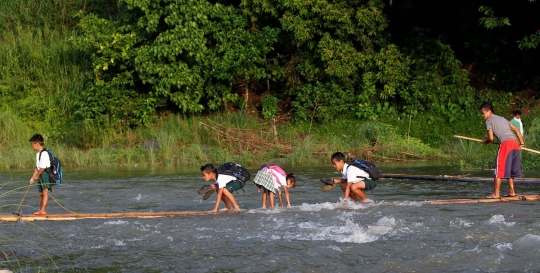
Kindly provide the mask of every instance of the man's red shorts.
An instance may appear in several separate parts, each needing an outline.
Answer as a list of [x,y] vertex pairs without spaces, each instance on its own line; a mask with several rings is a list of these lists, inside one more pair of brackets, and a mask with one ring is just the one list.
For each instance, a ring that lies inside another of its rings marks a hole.
[[496,178],[512,178],[521,177],[520,154],[520,150],[518,142],[516,139],[510,139],[501,143],[497,154],[495,166],[495,170],[494,174]]

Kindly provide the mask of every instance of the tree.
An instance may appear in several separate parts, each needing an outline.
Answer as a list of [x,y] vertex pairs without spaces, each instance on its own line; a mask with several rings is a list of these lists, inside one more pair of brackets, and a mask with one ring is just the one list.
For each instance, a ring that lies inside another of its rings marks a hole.
[[182,112],[188,114],[198,113],[207,110],[214,110],[228,101],[235,101],[239,97],[232,91],[232,85],[241,79],[246,83],[270,77],[269,66],[265,54],[271,50],[278,32],[275,28],[267,27],[259,29],[251,28],[247,19],[238,9],[218,3],[214,4],[204,0],[169,0],[151,1],[139,0],[120,2],[126,7],[124,15],[118,20],[103,19],[91,14],[83,15],[79,26],[84,34],[72,40],[79,49],[90,52],[93,65],[92,81],[95,86],[89,89],[80,102],[80,116],[86,118],[96,118],[102,116],[112,117],[116,119],[147,122],[158,108],[171,104]]
[[250,15],[254,24],[261,26],[272,26],[279,25],[282,29],[278,54],[284,71],[286,92],[294,97],[292,105],[296,108],[296,116],[302,119],[317,119],[321,120],[332,119],[341,114],[355,113],[363,117],[367,117],[373,114],[375,107],[374,101],[387,99],[395,95],[397,89],[403,85],[407,74],[407,62],[398,48],[388,42],[389,35],[385,31],[388,23],[383,13],[384,1],[375,0],[367,1],[314,1],[280,0],[276,1],[264,0],[243,0],[241,5],[246,13]]

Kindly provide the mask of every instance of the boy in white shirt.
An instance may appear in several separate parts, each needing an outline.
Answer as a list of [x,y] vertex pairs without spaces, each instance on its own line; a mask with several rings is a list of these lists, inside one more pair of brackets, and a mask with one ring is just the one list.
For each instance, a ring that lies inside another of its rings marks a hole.
[[242,189],[247,182],[238,180],[236,177],[230,175],[220,174],[218,176],[217,170],[214,166],[210,164],[206,164],[200,168],[203,178],[206,182],[211,181],[217,181],[212,187],[217,187],[217,193],[216,202],[214,207],[210,212],[217,212],[221,200],[225,203],[226,209],[231,210],[241,210],[235,199],[232,192]]
[[36,157],[36,167],[32,176],[29,182],[32,184],[38,180],[38,190],[40,194],[40,207],[39,211],[35,212],[34,215],[47,215],[46,209],[48,201],[48,192],[51,191],[51,185],[49,181],[49,177],[45,170],[51,166],[50,161],[49,154],[44,148],[44,141],[43,136],[39,134],[35,134],[30,140],[33,150],[37,152]]
[[346,158],[344,154],[340,152],[336,152],[331,156],[331,161],[335,169],[341,172],[343,177],[341,189],[345,191],[344,196],[343,202],[347,202],[349,197],[353,198],[354,202],[360,202],[354,195],[362,199],[362,202],[372,202],[365,194],[363,191],[365,189],[372,189],[376,187],[376,182],[370,178],[369,174],[363,170],[355,166],[345,163]]

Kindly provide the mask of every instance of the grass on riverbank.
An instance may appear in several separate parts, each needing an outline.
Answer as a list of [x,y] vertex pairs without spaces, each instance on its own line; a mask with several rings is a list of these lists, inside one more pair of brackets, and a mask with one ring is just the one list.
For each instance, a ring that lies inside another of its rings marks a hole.
[[[89,123],[85,123],[57,137],[45,130],[41,131],[46,140],[45,146],[53,149],[54,154],[61,159],[64,166],[79,167],[104,166],[195,166],[210,162],[218,163],[232,161],[249,166],[258,166],[266,162],[295,166],[312,164],[317,165],[328,164],[330,155],[336,151],[342,151],[351,158],[367,159],[379,162],[384,161],[448,158],[447,153],[424,144],[417,139],[399,136],[391,126],[376,122],[340,122],[310,126],[309,123],[299,123],[289,122],[276,125],[263,121],[244,112],[204,117],[185,118],[175,115],[163,117],[153,126],[122,130],[113,126],[102,128]],[[1,119],[5,130],[0,132],[2,153],[0,157],[0,169],[29,168],[35,164],[35,153],[27,142],[34,132],[12,113],[4,112]]]

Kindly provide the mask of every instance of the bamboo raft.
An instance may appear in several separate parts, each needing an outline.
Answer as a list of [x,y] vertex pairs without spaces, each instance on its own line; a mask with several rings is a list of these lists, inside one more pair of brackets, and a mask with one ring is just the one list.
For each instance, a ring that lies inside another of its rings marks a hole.
[[26,221],[30,222],[39,220],[60,221],[83,219],[95,219],[104,218],[108,219],[115,218],[153,218],[170,217],[187,216],[206,215],[211,213],[207,211],[178,211],[176,212],[131,212],[109,213],[91,213],[69,214],[49,214],[44,216],[34,215],[23,215],[21,216],[13,214],[0,214],[0,221],[15,222],[22,221]]
[[[417,180],[440,181],[468,182],[493,182],[493,178],[479,177],[470,177],[462,175],[455,176],[443,175],[419,175],[397,174],[382,174],[380,178],[393,179],[408,179]],[[515,184],[540,184],[540,178],[515,178],[514,181]]]
[[504,197],[489,199],[482,198],[482,199],[471,198],[465,199],[452,199],[430,200],[426,200],[425,203],[430,204],[449,204],[472,203],[491,203],[502,202],[525,201],[540,201],[540,194],[531,194],[529,195],[517,195],[513,197]]
[[[133,212],[111,213],[93,213],[71,214],[50,214],[43,216],[28,215],[0,214],[0,221],[14,222],[23,221],[27,221],[27,222],[48,220],[49,221],[62,221],[84,219],[101,219],[124,218],[156,218],[169,217],[206,215],[211,213],[206,211],[179,211],[177,212]],[[540,194],[531,194],[529,195],[518,195],[514,197],[505,197],[490,199],[477,199],[473,198],[451,199],[427,200],[423,201],[427,204],[453,204],[476,203],[514,202],[515,201],[540,201]]]

